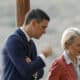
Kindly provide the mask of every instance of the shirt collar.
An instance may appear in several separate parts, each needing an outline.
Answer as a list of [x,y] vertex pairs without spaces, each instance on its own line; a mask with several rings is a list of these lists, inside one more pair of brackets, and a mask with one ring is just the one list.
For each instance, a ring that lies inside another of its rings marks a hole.
[[30,38],[28,34],[24,31],[23,27],[20,27],[20,28],[25,35],[28,41],[30,41]]
[[72,62],[68,55],[68,54],[65,50],[63,54],[64,56],[64,58],[67,64],[71,64]]

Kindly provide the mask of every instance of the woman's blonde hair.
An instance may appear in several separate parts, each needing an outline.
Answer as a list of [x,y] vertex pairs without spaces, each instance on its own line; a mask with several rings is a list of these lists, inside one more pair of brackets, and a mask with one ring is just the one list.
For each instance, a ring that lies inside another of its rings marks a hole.
[[61,41],[61,44],[62,48],[65,48],[65,43],[71,43],[74,39],[75,38],[79,36],[80,36],[80,29],[73,27],[69,27],[71,28],[66,29],[63,33]]

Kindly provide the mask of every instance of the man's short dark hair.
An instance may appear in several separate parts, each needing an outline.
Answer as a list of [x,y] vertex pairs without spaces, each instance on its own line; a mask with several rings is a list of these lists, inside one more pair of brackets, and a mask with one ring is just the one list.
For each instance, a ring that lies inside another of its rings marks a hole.
[[40,22],[44,19],[48,20],[49,22],[50,19],[48,15],[43,11],[40,9],[33,9],[27,13],[25,17],[24,24],[25,25],[29,24],[32,19],[36,19],[39,23]]

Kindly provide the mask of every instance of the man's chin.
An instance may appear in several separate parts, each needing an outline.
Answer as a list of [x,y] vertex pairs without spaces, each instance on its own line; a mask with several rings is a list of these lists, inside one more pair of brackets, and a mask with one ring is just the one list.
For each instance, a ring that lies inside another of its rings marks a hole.
[[40,39],[40,35],[39,37],[35,37],[35,39]]
[[40,39],[40,37],[35,38],[38,39]]

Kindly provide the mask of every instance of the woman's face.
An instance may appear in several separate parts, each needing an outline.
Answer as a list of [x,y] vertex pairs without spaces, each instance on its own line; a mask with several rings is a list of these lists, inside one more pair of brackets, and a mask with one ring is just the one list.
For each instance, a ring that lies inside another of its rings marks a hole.
[[69,45],[68,46],[69,53],[74,56],[79,56],[80,54],[80,37],[76,37],[73,42]]

